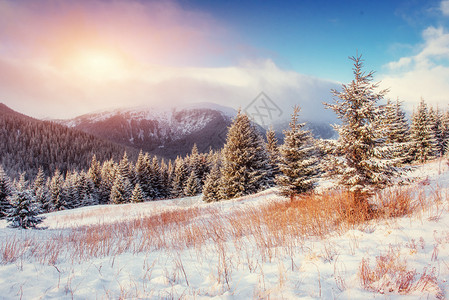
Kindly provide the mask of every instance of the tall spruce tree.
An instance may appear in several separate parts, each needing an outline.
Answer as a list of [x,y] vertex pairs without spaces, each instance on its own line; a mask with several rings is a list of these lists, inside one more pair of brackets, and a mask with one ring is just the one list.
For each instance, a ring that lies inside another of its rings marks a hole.
[[77,178],[76,183],[77,194],[78,192],[79,204],[81,206],[86,206],[95,205],[99,204],[98,198],[95,186],[89,175],[89,174],[84,171],[82,171],[78,174]]
[[409,152],[413,159],[417,161],[424,162],[435,157],[436,147],[436,142],[434,132],[432,126],[433,126],[426,103],[422,98],[417,109],[413,114],[412,118],[411,137],[411,145]]
[[187,179],[186,184],[184,188],[184,195],[188,197],[189,197],[197,195],[200,191],[200,182],[196,174],[195,170],[192,170],[190,173],[189,177]]
[[385,107],[384,124],[386,127],[386,143],[390,145],[393,152],[392,153],[393,157],[397,158],[398,166],[405,162],[409,162],[413,159],[409,156],[410,138],[410,127],[407,120],[406,115],[401,106],[401,103],[398,99],[395,104],[389,100]]
[[161,179],[161,198],[165,199],[170,197],[171,193],[171,172],[172,174],[171,165],[171,160],[168,166],[165,162],[163,158],[161,161],[160,167]]
[[72,209],[80,206],[80,202],[79,195],[77,189],[77,185],[76,187],[77,181],[78,173],[75,171],[70,173],[68,172],[65,179],[62,187],[61,198],[61,202],[63,203],[64,209]]
[[271,126],[267,132],[266,133],[266,140],[267,138],[266,148],[268,156],[269,166],[269,170],[270,186],[273,186],[275,182],[275,178],[280,174],[279,165],[279,161],[280,155],[278,141],[276,137],[276,134],[272,126]]
[[32,185],[32,189],[33,195],[36,201],[39,205],[42,212],[48,212],[49,210],[48,190],[48,186],[46,183],[45,176],[42,168],[39,168],[38,172],[36,176]]
[[2,166],[0,164],[0,219],[4,218],[7,214],[8,209],[9,210],[11,206],[9,202],[8,198],[11,194],[11,185],[9,177],[6,175],[4,171]]
[[102,199],[103,196],[101,192],[102,190],[101,166],[100,164],[97,160],[95,154],[92,158],[91,164],[89,169],[88,170],[87,174],[91,182],[92,182],[94,191],[93,196],[96,200],[97,205],[99,203],[103,203],[107,201]]
[[144,201],[144,197],[143,192],[141,188],[139,183],[137,183],[134,188],[131,198],[131,202],[136,203],[142,202]]
[[100,192],[101,194],[100,200],[101,200],[100,204],[105,204],[111,202],[110,195],[111,195],[111,191],[115,181],[115,179],[117,175],[117,169],[116,165],[112,159],[111,160],[105,161],[102,166],[101,173],[102,183]]
[[177,157],[175,161],[175,164],[173,172],[172,182],[171,193],[173,197],[180,197],[184,196],[184,187],[188,176],[187,169],[185,162],[181,157]]
[[62,210],[66,209],[63,197],[63,191],[64,179],[62,175],[60,173],[58,169],[56,169],[54,174],[51,179],[49,187],[49,197],[51,209],[58,211],[58,210]]
[[293,199],[293,196],[313,190],[316,184],[317,179],[319,175],[319,162],[317,156],[317,150],[310,132],[304,129],[305,123],[298,123],[299,107],[295,107],[292,116],[289,130],[284,131],[284,144],[280,147],[279,168],[281,173],[277,176],[276,181],[280,188],[281,195],[287,196]]
[[220,164],[216,161],[212,164],[212,168],[210,172],[206,177],[203,189],[203,201],[208,202],[213,202],[221,200],[222,195],[221,195],[220,191],[221,183],[221,173],[219,165]]
[[152,199],[157,199],[161,198],[161,171],[160,167],[159,162],[156,156],[153,156],[150,166],[149,171],[150,169],[148,181],[150,186],[150,190],[149,197]]
[[10,223],[10,227],[16,228],[20,227],[25,229],[30,228],[34,228],[43,221],[43,217],[38,216],[41,212],[38,205],[33,197],[33,191],[29,188],[27,183],[23,174],[22,174],[17,184],[8,198],[10,203],[11,203],[11,207],[8,211],[7,217],[7,221]]
[[247,115],[243,114],[239,111],[228,131],[226,143],[223,150],[222,184],[221,191],[223,199],[229,199],[249,194],[255,193],[269,186],[269,165],[268,158],[261,135],[251,123]]
[[449,147],[449,109],[446,109],[446,111],[442,119],[443,120],[442,124],[443,136],[444,154],[445,155],[447,156]]
[[391,150],[385,147],[383,131],[383,127],[379,125],[381,111],[376,103],[382,99],[387,91],[384,90],[377,92],[378,84],[372,83],[374,72],[365,73],[362,69],[364,64],[361,56],[349,58],[354,62],[353,72],[355,77],[349,85],[342,84],[342,91],[332,90],[335,104],[324,103],[326,107],[332,109],[341,121],[341,125],[334,126],[339,135],[334,153],[342,155],[333,159],[332,168],[328,169],[328,174],[337,179],[338,185],[345,187],[352,193],[355,204],[367,203],[370,196],[379,189],[392,184],[393,178],[399,175],[389,154]]
[[145,156],[141,150],[136,161],[134,172],[135,174],[136,184],[140,184],[139,185],[145,198],[150,198],[151,191],[151,185],[149,181],[150,173],[150,159],[147,152]]
[[132,165],[129,160],[126,152],[124,152],[124,154],[118,165],[117,170],[117,171],[124,179],[128,179],[130,182],[131,183],[135,182],[134,174],[134,170]]
[[110,200],[112,203],[117,204],[127,203],[130,202],[132,194],[132,186],[128,178],[126,178],[119,172],[117,172],[115,180],[113,185],[111,189]]
[[444,145],[444,133],[443,116],[439,108],[433,109],[433,107],[431,107],[429,111],[430,120],[433,133],[433,134],[435,138],[435,154],[438,158],[439,157],[443,156],[445,148]]

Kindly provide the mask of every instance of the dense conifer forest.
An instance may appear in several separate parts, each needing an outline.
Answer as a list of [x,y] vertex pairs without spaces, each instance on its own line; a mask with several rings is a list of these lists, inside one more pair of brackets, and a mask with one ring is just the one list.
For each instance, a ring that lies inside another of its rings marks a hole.
[[89,166],[92,156],[96,155],[101,162],[112,158],[118,160],[127,149],[129,156],[136,157],[135,150],[131,150],[82,132],[51,122],[34,119],[16,112],[0,103],[0,142],[1,163],[6,173],[12,177],[17,178],[22,172],[26,172],[27,178],[35,177],[40,167],[46,176],[52,175],[57,168],[63,174],[70,170],[86,170]]

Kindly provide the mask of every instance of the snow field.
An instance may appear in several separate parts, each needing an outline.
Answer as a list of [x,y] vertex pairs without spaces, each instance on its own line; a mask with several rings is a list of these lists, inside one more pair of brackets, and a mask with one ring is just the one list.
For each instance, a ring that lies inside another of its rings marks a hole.
[[[443,160],[419,166],[409,176],[415,183],[399,192],[386,193],[377,200],[390,204],[380,218],[362,222],[357,216],[345,214],[344,195],[335,191],[313,198],[313,206],[299,201],[292,203],[276,195],[275,189],[239,199],[208,204],[202,203],[198,197],[135,204],[96,206],[48,214],[46,220],[39,226],[47,230],[19,230],[6,228],[6,222],[0,223],[0,294],[6,298],[43,299],[110,299],[127,298],[170,299],[174,298],[197,299],[241,299],[262,298],[283,299],[346,299],[383,298],[400,299],[441,298],[449,296],[449,196],[448,191],[449,175],[447,163]],[[402,216],[393,220],[389,215]]]

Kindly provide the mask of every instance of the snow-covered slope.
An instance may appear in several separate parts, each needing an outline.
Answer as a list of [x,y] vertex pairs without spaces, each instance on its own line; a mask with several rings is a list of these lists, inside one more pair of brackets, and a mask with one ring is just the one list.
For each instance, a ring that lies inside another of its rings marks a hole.
[[250,236],[245,233],[245,225],[260,208],[268,204],[289,201],[276,195],[275,189],[238,199],[210,204],[202,203],[200,197],[186,198],[137,204],[98,206],[48,214],[43,226],[48,229],[23,231],[6,228],[6,222],[0,221],[0,293],[3,298],[46,299],[136,298],[155,299],[252,299],[257,298],[288,299],[443,299],[449,295],[449,169],[447,161],[443,160],[419,166],[407,176],[413,181],[411,186],[416,204],[423,207],[410,216],[394,219],[377,220],[325,235],[296,240],[283,240],[283,235],[275,236],[269,235],[270,228],[263,226],[255,228]]

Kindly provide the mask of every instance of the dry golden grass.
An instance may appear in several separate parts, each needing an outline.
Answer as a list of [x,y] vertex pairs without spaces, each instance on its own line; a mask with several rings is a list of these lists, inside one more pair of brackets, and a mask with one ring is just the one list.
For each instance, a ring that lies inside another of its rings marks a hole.
[[417,206],[413,204],[413,194],[408,190],[393,190],[383,192],[375,198],[377,205],[355,205],[351,194],[339,191],[332,191],[319,195],[312,194],[298,197],[291,201],[283,198],[258,206],[248,206],[242,209],[234,208],[229,212],[212,205],[203,207],[183,208],[158,213],[154,215],[131,220],[109,224],[99,224],[81,227],[64,234],[59,233],[46,240],[10,238],[1,242],[0,246],[1,264],[7,264],[24,257],[34,258],[41,263],[53,265],[63,255],[74,262],[80,262],[93,258],[119,255],[126,252],[133,253],[150,252],[156,250],[173,250],[180,251],[191,248],[199,249],[209,241],[219,246],[218,250],[223,251],[223,244],[228,241],[233,241],[236,248],[241,248],[242,240],[255,244],[263,261],[272,259],[274,247],[283,248],[285,252],[291,255],[300,248],[304,239],[311,236],[322,238],[334,231],[344,231],[374,218],[383,218],[398,217],[411,214]]
[[413,292],[427,293],[431,293],[438,299],[444,299],[443,291],[439,288],[435,269],[425,269],[420,276],[415,269],[408,269],[406,260],[401,257],[399,248],[390,247],[387,253],[377,257],[374,266],[370,266],[369,259],[363,259],[359,268],[359,274],[361,285],[364,289],[383,294],[386,293],[409,294]]

